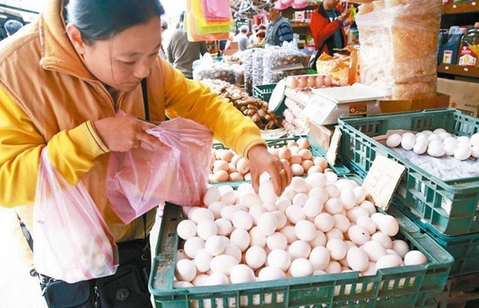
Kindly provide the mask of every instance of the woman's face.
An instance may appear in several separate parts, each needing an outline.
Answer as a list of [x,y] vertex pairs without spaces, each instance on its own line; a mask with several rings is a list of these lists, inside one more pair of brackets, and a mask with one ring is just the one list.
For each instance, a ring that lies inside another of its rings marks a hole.
[[78,53],[81,54],[88,69],[95,77],[103,83],[115,89],[125,92],[133,91],[140,84],[141,80],[148,76],[155,61],[157,61],[159,49],[161,44],[161,19],[158,17],[154,17],[146,24],[131,27],[115,35],[111,38],[107,40],[96,41],[91,44],[86,44],[83,42],[79,42],[67,27],[67,31]]

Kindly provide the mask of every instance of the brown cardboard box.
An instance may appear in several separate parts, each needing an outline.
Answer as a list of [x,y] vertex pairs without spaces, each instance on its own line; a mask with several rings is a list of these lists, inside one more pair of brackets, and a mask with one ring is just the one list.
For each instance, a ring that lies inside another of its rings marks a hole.
[[334,132],[335,125],[329,125],[325,126],[317,124],[317,123],[310,119],[309,122],[309,136],[314,140],[322,147],[326,150],[328,150],[330,146],[332,136]]
[[450,96],[445,94],[439,93],[438,93],[436,97],[431,99],[403,100],[380,100],[381,112],[386,113],[400,112],[409,111],[429,109],[440,108],[446,108],[449,106]]
[[479,83],[466,82],[462,81],[453,80],[438,78],[438,91],[450,95],[450,107],[455,108],[462,111],[463,113],[477,117],[478,117],[479,113]]

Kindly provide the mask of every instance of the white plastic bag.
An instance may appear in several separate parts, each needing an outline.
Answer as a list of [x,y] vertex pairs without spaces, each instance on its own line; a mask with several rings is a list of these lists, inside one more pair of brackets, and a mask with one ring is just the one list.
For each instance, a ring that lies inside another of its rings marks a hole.
[[36,271],[44,275],[70,283],[102,277],[111,275],[115,273],[118,265],[118,254],[114,239],[97,207],[81,181],[75,186],[70,186],[57,170],[53,167],[48,157],[48,147],[42,151],[39,169],[33,215],[34,221],[33,231],[34,245],[34,263]]

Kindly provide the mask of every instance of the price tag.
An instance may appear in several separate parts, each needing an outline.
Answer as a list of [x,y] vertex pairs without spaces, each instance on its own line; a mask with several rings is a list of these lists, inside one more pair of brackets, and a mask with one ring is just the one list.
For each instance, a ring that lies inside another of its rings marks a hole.
[[340,141],[342,136],[342,134],[339,127],[337,126],[336,125],[334,133],[331,140],[330,146],[327,152],[326,157],[328,163],[334,166],[335,164],[340,145]]
[[404,166],[378,154],[375,159],[372,166],[364,180],[363,187],[370,195],[377,206],[385,210],[389,209],[389,204],[398,186],[405,171],[405,167]]

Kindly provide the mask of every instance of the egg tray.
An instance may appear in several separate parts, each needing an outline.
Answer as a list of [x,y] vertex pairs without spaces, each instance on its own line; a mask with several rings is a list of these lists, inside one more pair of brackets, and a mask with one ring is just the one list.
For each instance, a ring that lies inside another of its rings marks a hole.
[[389,130],[400,129],[414,131],[432,130],[442,128],[457,136],[470,136],[479,131],[479,119],[465,115],[455,109],[438,109],[432,110],[388,114],[372,115],[365,117],[348,117],[339,119],[338,123],[342,133],[340,149],[340,161],[356,173],[364,177],[370,169],[377,153],[382,155],[405,166],[406,170],[405,174],[394,197],[400,203],[405,205],[419,218],[439,233],[450,236],[462,235],[479,232],[479,206],[479,177],[473,177],[444,181],[430,174],[420,167],[408,161],[393,150],[376,141],[372,137],[383,135]]
[[393,206],[400,210],[417,225],[422,233],[424,233],[433,239],[442,247],[451,254],[454,259],[450,274],[450,277],[455,277],[475,273],[479,273],[479,233],[456,236],[447,236],[440,233],[428,224],[423,222],[411,212],[409,208],[400,203],[396,200],[393,201]]
[[[308,136],[296,136],[289,138],[267,139],[266,142],[269,148],[280,148],[287,145],[288,141],[296,141],[301,138],[305,138],[309,140],[310,144],[310,150],[314,158],[315,157],[325,157],[325,153],[322,147],[318,143]],[[337,164],[334,166],[328,165],[336,174],[340,175],[351,174],[350,170],[342,164]],[[236,189],[243,183],[251,183],[251,181],[237,181],[233,182],[229,181],[229,182],[214,183],[210,183],[210,185],[215,186],[227,185],[231,186]],[[214,149],[229,149],[220,143],[214,143],[213,146]]]
[[154,258],[149,280],[149,291],[153,294],[156,308],[219,307],[321,307],[357,307],[361,308],[388,307],[436,307],[435,296],[443,292],[453,260],[452,256],[421,231],[403,214],[394,208],[388,213],[396,217],[400,226],[400,232],[395,238],[402,239],[409,243],[411,249],[418,249],[428,257],[428,264],[393,268],[379,270],[375,276],[360,277],[358,272],[322,275],[251,283],[185,288],[173,288],[174,280],[176,256],[180,241],[176,231],[177,225],[182,219],[181,208],[171,204],[167,204],[164,211]]

